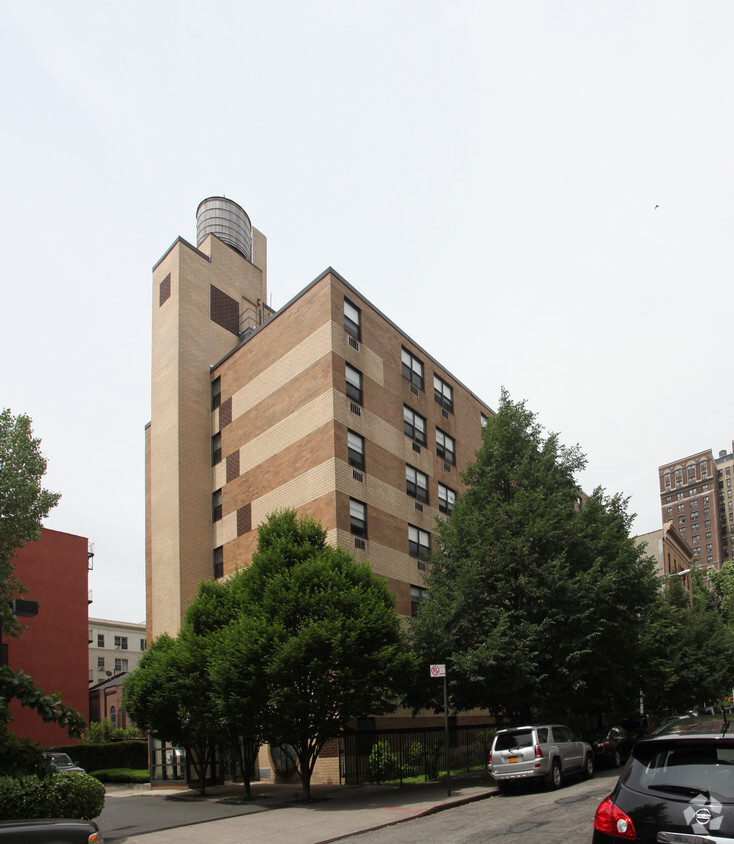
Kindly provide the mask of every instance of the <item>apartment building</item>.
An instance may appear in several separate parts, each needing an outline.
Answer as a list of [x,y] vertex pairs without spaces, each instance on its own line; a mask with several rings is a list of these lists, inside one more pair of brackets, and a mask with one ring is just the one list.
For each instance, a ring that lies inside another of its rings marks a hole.
[[106,681],[116,675],[134,670],[140,657],[146,648],[146,626],[144,622],[137,623],[109,620],[89,617],[89,683],[94,684]]
[[662,521],[673,521],[679,532],[690,545],[696,558],[706,567],[720,568],[723,561],[731,559],[734,548],[734,502],[732,498],[732,476],[734,472],[734,454],[722,450],[715,459],[712,450],[708,449],[668,463],[659,467],[659,481]]
[[652,556],[656,561],[656,573],[665,578],[679,578],[686,591],[691,592],[691,571],[694,565],[695,558],[692,548],[685,540],[672,521],[668,521],[659,529],[635,537],[636,544],[643,547],[646,555]]
[[347,548],[390,582],[399,615],[410,616],[424,594],[423,580],[437,516],[448,517],[461,484],[459,474],[480,447],[482,426],[493,410],[331,267],[276,312],[268,307],[266,240],[239,205],[219,196],[202,201],[197,212],[197,247],[179,237],[153,268],[153,353],[151,421],[146,429],[146,526],[147,636],[176,632],[201,580],[224,577],[248,564],[256,547],[258,525],[274,510],[290,507],[323,523],[331,542]]

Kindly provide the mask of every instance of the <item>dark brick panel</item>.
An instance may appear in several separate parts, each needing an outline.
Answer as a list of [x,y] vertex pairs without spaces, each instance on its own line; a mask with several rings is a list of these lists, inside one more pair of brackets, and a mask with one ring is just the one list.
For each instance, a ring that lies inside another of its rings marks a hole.
[[237,301],[212,285],[210,287],[210,317],[212,321],[234,334],[239,337],[239,306]]
[[226,461],[226,482],[229,483],[239,477],[240,471],[240,452],[238,450],[227,456]]

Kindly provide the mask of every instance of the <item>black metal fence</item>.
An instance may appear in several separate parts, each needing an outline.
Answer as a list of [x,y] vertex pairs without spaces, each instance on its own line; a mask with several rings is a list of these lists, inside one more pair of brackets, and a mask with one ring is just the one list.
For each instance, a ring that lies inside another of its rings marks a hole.
[[421,778],[425,781],[435,780],[447,770],[447,760],[452,774],[482,769],[486,766],[496,725],[453,726],[449,728],[447,755],[445,727],[382,730],[368,729],[343,734],[339,741],[340,778],[343,783],[353,785],[368,783],[402,782],[406,778]]

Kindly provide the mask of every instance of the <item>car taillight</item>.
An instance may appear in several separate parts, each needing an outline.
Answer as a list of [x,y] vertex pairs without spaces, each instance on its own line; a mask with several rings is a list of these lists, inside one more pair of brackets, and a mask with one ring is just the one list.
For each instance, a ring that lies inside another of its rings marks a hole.
[[628,840],[636,840],[636,834],[632,820],[612,801],[611,797],[606,797],[597,809],[594,818],[594,829],[613,837]]
[[541,758],[543,757],[543,753],[541,749],[539,744],[535,744],[535,758]]
[[492,753],[490,750],[488,762],[488,767],[491,768],[492,766]]

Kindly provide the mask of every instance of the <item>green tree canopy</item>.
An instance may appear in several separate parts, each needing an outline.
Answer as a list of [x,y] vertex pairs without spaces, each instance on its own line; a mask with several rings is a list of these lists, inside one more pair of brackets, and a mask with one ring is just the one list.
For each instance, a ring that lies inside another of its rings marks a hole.
[[40,450],[40,439],[33,437],[31,419],[25,415],[14,417],[9,409],[4,409],[0,414],[0,630],[6,635],[18,636],[22,628],[12,614],[9,604],[13,599],[27,591],[15,576],[12,558],[18,549],[39,538],[41,533],[41,522],[58,502],[60,495],[46,490],[42,487],[42,479],[46,471],[47,463]]
[[434,553],[426,584],[431,598],[422,602],[411,630],[423,676],[430,662],[447,663],[452,703],[458,711],[480,706],[503,716],[522,718],[557,713],[564,716],[624,698],[634,684],[622,672],[622,663],[635,657],[638,643],[624,632],[653,600],[656,586],[652,565],[629,537],[625,500],[597,489],[584,505],[575,475],[586,463],[578,447],[565,448],[555,434],[545,435],[534,414],[503,390],[498,413],[488,421],[476,459],[462,475],[467,488],[457,498],[449,521],[437,520],[440,552]]
[[[125,701],[132,718],[142,727],[155,729],[160,737],[187,747],[203,758],[208,741],[227,743],[237,754],[248,793],[250,771],[261,741],[294,748],[306,801],[310,798],[310,780],[319,751],[354,717],[387,712],[394,707],[403,678],[411,664],[394,610],[394,599],[383,581],[375,577],[367,564],[357,563],[347,551],[327,545],[324,527],[311,519],[298,517],[294,510],[273,513],[259,529],[258,547],[250,566],[223,582],[202,584],[198,597],[189,608],[181,632],[175,639],[164,635],[154,641],[125,685]],[[188,662],[196,647],[196,665]]]

